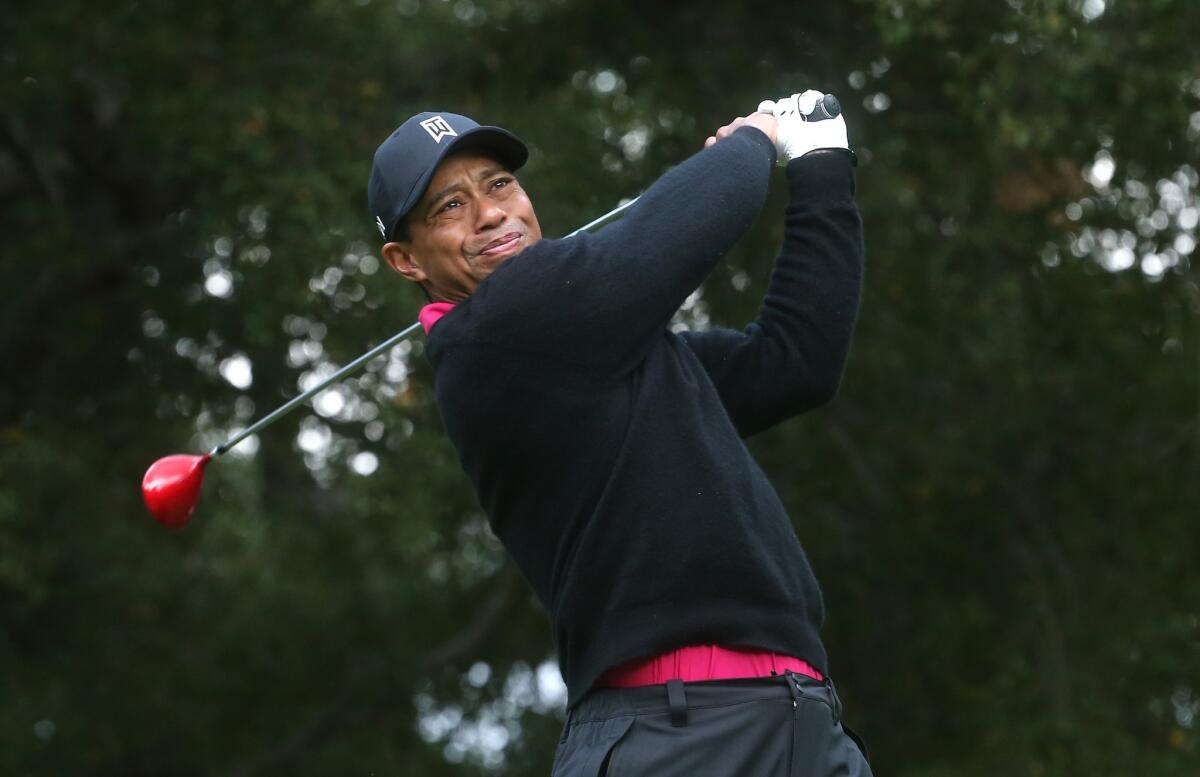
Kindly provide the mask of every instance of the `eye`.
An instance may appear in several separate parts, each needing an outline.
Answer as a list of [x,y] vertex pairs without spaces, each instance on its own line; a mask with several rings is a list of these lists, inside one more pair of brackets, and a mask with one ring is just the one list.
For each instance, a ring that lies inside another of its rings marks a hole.
[[506,177],[495,180],[492,182],[491,186],[493,190],[497,190],[505,188],[509,184],[511,183],[513,179]]
[[461,201],[457,199],[451,199],[437,209],[437,213],[443,213],[461,206]]

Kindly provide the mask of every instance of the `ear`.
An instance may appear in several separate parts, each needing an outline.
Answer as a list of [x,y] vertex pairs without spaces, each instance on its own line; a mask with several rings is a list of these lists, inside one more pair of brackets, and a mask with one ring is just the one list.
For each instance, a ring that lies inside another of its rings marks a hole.
[[391,268],[411,282],[420,284],[427,280],[427,276],[415,261],[408,244],[399,242],[389,242],[384,245],[382,249],[383,258]]

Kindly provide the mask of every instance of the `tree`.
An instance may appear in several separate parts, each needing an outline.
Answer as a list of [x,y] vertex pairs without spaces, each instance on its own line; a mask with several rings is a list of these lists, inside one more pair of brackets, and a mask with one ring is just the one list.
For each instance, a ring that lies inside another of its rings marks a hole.
[[[1194,268],[1200,126],[1200,58],[1191,39],[1200,10],[1187,2],[868,0],[800,9],[759,2],[639,5],[564,0],[165,4],[18,2],[1,23],[0,222],[5,232],[0,323],[0,665],[7,670],[0,717],[0,770],[15,774],[546,773],[557,730],[550,633],[523,583],[491,536],[440,426],[418,338],[211,468],[195,523],[166,534],[145,517],[134,485],[151,460],[176,450],[202,451],[412,320],[421,297],[381,271],[363,192],[373,148],[405,116],[428,107],[455,109],[515,129],[533,148],[523,177],[547,234],[563,234],[642,189],[739,110],[812,84],[840,94],[859,158],[859,198],[868,232],[868,283],[855,348],[840,396],[830,407],[755,438],[752,447],[781,492],[824,587],[831,618],[824,633],[851,724],[865,733],[880,773],[933,777],[944,774],[1191,774],[1195,764],[1200,593],[1194,479],[1200,460],[1198,285]],[[779,236],[780,185],[758,224],[681,315],[694,325],[741,325],[758,306]]]

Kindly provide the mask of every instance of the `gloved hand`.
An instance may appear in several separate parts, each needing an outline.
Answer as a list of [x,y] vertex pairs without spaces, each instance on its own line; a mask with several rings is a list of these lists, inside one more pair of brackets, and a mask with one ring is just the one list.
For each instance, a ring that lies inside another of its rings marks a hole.
[[778,164],[783,167],[792,160],[817,149],[836,148],[849,150],[846,125],[837,98],[815,90],[810,90],[776,101],[767,100],[760,103],[757,111],[774,115],[778,123],[776,142]]

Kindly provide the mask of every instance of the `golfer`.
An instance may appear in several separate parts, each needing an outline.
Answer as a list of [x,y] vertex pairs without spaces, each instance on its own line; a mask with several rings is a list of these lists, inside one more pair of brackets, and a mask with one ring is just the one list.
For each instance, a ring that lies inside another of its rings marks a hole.
[[[447,112],[424,112],[408,119],[378,147],[369,184],[369,207],[385,241],[381,254],[395,271],[423,288],[430,302],[421,312],[441,417],[491,524],[549,613],[568,696],[568,715],[553,764],[553,777],[870,775],[863,751],[846,732],[819,632],[825,614],[821,591],[780,499],[742,439],[831,400],[840,384],[859,305],[863,257],[862,227],[854,196],[853,160],[841,115],[819,121],[826,98],[812,90],[774,102],[717,130],[701,151],[660,177],[619,220],[592,233],[545,240],[529,196],[514,175],[527,159],[526,146],[511,132]],[[783,245],[757,318],[743,329],[673,333],[671,317],[757,218],[776,161],[785,166],[790,192]]]

